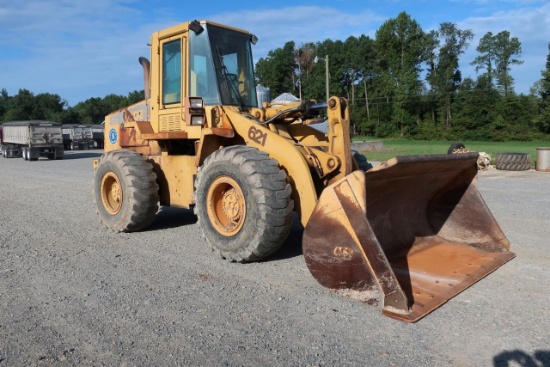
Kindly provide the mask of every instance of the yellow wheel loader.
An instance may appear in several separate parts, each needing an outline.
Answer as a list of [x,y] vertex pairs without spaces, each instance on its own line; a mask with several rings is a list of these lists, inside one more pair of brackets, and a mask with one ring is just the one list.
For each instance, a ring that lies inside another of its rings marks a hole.
[[[325,287],[370,304],[379,305],[387,316],[410,322],[417,320],[514,257],[507,240],[477,190],[477,153],[398,157],[366,171],[364,157],[351,154],[348,107],[346,99],[332,97],[325,103],[303,101],[290,104],[257,103],[251,46],[258,39],[246,31],[206,21],[190,21],[152,34],[150,59],[139,58],[144,71],[146,99],[106,116],[104,154],[94,162],[94,195],[100,220],[110,229],[121,232],[139,231],[151,224],[160,205],[194,209],[200,226],[212,250],[227,260],[239,262],[257,261],[275,252],[284,242],[289,232],[294,210],[304,227],[303,252],[306,263],[313,276]],[[313,126],[323,122],[329,127],[326,134]]]

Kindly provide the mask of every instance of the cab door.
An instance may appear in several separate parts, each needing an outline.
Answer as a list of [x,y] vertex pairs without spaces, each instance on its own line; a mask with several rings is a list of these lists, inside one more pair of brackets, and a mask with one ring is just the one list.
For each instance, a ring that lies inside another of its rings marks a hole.
[[186,38],[179,35],[160,40],[160,87],[159,126],[159,132],[164,132],[183,131],[185,125],[184,120],[183,101],[185,100],[187,83],[185,70],[186,66]]

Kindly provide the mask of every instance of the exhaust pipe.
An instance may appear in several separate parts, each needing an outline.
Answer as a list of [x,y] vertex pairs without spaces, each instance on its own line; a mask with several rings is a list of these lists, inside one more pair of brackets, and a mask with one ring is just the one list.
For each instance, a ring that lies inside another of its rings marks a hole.
[[138,62],[142,65],[144,77],[144,89],[145,99],[149,99],[150,97],[150,63],[148,59],[144,57],[139,57]]

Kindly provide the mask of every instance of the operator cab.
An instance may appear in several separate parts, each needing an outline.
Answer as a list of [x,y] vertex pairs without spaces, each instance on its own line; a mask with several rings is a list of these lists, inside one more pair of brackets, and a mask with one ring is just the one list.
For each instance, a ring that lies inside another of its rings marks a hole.
[[233,105],[244,109],[257,106],[253,60],[251,49],[251,43],[255,43],[257,38],[251,34],[205,22],[199,23],[195,21],[190,23],[188,56],[189,76],[182,81],[182,61],[185,62],[186,58],[181,56],[182,49],[181,38],[174,39],[163,44],[162,51],[163,69],[162,76],[162,105],[167,107],[171,104],[181,103],[180,86],[187,87],[189,97],[202,97],[205,105]]

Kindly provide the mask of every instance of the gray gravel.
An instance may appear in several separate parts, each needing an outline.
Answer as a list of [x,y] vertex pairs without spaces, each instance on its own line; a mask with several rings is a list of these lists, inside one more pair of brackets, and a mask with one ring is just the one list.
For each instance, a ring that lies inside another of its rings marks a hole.
[[284,248],[265,262],[244,265],[228,263],[216,257],[210,252],[190,210],[162,208],[151,228],[140,233],[116,234],[104,229],[97,218],[91,192],[92,170],[91,159],[100,155],[97,151],[68,152],[64,160],[29,162],[18,159],[0,159],[0,366],[498,366],[550,366],[550,241],[550,174],[535,171],[507,172],[492,169],[479,175],[480,191],[511,242],[516,258],[415,324],[406,324],[384,317],[377,309],[337,295],[321,287],[308,272],[300,249],[301,227],[296,223]]

